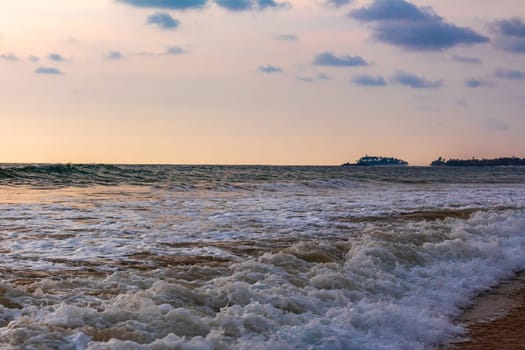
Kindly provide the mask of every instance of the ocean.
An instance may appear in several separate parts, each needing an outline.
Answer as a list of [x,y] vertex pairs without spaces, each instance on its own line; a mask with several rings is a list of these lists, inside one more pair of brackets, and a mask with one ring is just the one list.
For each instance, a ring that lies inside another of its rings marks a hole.
[[321,167],[113,165],[22,165],[0,164],[0,349],[375,349],[437,349],[464,334],[464,328],[456,320],[478,294],[525,269],[525,167],[454,168],[442,167]]

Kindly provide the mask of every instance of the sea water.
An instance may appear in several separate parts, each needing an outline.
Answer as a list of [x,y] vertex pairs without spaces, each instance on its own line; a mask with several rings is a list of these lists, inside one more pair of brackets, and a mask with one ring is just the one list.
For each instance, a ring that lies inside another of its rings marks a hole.
[[462,335],[465,330],[455,321],[476,295],[525,268],[525,167],[467,168],[390,167],[356,168],[328,167],[45,165],[0,165],[0,349],[429,349],[442,346]]

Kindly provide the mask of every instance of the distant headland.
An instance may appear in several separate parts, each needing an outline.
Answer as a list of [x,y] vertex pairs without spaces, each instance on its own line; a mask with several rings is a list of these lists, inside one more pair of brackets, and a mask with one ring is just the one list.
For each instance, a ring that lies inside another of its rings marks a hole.
[[440,157],[431,163],[431,166],[438,166],[461,167],[475,167],[498,166],[525,166],[525,158],[510,157],[490,159],[478,159],[474,158],[470,159],[451,159],[447,160]]
[[[525,166],[525,158],[511,157],[503,157],[491,159],[479,159],[475,158],[467,159],[446,159],[439,157],[438,159],[431,162],[430,166],[435,167],[485,167],[508,166]],[[355,163],[348,162],[341,165],[344,167],[359,167],[382,166],[408,166],[408,162],[404,161],[404,160],[392,157],[376,156],[367,156],[362,157]]]
[[365,155],[367,156],[362,157],[355,163],[345,163],[341,165],[347,167],[354,166],[358,166],[362,167],[371,166],[407,166],[409,163],[403,160],[391,157],[375,156],[371,156]]

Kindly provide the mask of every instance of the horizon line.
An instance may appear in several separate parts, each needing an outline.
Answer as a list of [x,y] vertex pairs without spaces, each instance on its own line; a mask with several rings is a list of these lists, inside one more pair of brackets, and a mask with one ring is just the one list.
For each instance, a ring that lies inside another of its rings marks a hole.
[[[47,161],[39,162],[6,162],[0,161],[0,165],[113,165],[158,166],[256,166],[279,167],[279,166],[286,167],[338,167],[351,162],[347,161],[335,164],[283,164],[261,163],[168,163],[160,162],[162,163],[132,162],[69,162],[71,161],[63,162],[51,162]],[[481,160],[488,159],[511,158],[521,158],[516,156],[497,156],[499,157],[485,158],[478,158],[474,157],[464,158],[455,158],[437,157],[440,158],[449,160],[452,159],[466,160],[477,159]],[[412,163],[408,162],[408,167],[430,167],[431,161],[427,163]]]
[[[282,164],[260,163],[143,163],[139,162],[135,163],[119,162],[0,162],[0,165],[114,165],[157,166],[258,166],[277,167],[281,166],[286,167],[339,167],[348,162],[336,164]],[[427,165],[409,164],[405,166],[419,167],[423,167]]]

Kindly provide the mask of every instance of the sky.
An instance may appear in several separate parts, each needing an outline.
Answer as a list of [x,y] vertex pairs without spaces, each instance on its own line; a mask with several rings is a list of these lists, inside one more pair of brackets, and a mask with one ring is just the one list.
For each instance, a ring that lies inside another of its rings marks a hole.
[[414,165],[425,165],[438,157],[451,158],[525,156],[525,7],[521,0],[79,0],[0,0],[0,163],[99,163],[337,165],[367,155],[396,156]]

